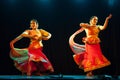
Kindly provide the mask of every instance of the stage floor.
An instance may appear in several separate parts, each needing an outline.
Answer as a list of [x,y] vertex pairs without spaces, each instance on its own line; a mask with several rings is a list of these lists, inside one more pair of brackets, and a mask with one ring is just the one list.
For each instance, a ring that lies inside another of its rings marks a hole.
[[88,79],[97,80],[95,79],[104,80],[102,79],[108,80],[112,80],[110,79],[115,80],[119,80],[120,78],[120,76],[116,76],[104,75],[98,75],[91,77],[87,77],[84,75],[65,75],[59,74],[61,75],[54,75],[40,76],[32,76],[18,75],[0,75],[0,79],[10,79],[8,80],[13,79],[23,79],[28,80],[33,79],[31,80],[36,79],[85,79],[83,80]]

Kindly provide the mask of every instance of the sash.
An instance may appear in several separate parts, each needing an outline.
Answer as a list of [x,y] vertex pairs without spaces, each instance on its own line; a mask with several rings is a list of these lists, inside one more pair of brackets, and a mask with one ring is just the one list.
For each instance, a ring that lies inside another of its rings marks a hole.
[[81,33],[81,32],[85,30],[82,28],[81,28],[78,30],[70,36],[69,40],[69,44],[71,49],[73,52],[73,53],[77,54],[81,54],[81,53],[85,52],[85,45],[83,44],[79,44],[74,41],[74,37],[75,38],[77,34]]

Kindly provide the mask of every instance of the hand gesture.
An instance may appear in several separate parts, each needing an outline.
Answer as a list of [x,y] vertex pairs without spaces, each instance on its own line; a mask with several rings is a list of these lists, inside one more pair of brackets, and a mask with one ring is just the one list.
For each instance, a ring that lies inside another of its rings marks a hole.
[[112,16],[112,14],[108,14],[110,15],[105,19],[109,20]]

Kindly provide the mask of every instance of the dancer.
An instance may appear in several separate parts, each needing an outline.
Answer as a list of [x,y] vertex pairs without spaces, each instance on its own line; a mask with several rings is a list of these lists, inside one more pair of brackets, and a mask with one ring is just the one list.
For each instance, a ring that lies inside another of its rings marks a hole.
[[[54,72],[54,70],[50,62],[42,51],[43,49],[42,39],[43,40],[47,40],[51,38],[51,34],[48,32],[42,29],[38,29],[39,24],[37,20],[36,19],[32,19],[30,22],[30,27],[31,29],[26,30],[21,34],[10,42],[10,47],[11,49],[10,54],[11,60],[12,58],[14,60],[14,64],[16,68],[22,72],[22,74],[27,74],[29,76],[33,74],[34,75],[43,75],[49,73]],[[15,48],[14,45],[16,42],[23,38],[24,37],[28,38],[30,39],[30,43],[28,48],[21,49],[19,48]]]
[[[109,60],[107,60],[107,58],[103,55],[101,50],[100,45],[99,43],[101,42],[99,37],[97,36],[99,36],[99,32],[102,30],[106,29],[106,28],[108,24],[109,19],[113,16],[110,14],[106,19],[103,26],[101,25],[97,25],[98,19],[98,17],[96,16],[91,17],[90,22],[88,23],[80,23],[80,26],[81,28],[75,32],[75,33],[70,36],[69,41],[70,46],[72,50],[75,54],[73,56],[75,62],[79,67],[80,68],[84,70],[84,72],[87,72],[86,76],[93,76],[93,75],[92,71],[97,69],[100,68],[107,66],[111,64]],[[87,32],[86,33],[86,37],[83,37],[82,41],[86,44],[84,45],[83,43],[83,45],[75,43],[74,39],[76,35],[82,32],[83,31]]]

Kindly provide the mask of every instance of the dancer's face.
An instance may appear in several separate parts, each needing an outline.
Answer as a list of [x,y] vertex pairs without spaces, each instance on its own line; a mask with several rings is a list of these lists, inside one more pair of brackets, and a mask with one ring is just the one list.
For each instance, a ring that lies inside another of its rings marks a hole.
[[30,24],[30,28],[35,29],[39,28],[38,27],[38,25],[35,21],[31,21]]
[[98,21],[98,19],[95,15],[90,21],[91,26],[92,25],[96,25]]

